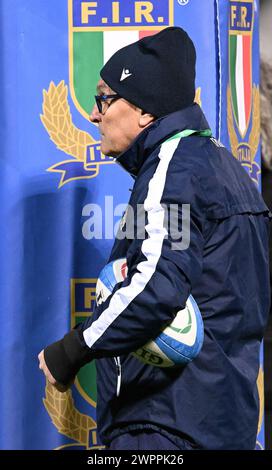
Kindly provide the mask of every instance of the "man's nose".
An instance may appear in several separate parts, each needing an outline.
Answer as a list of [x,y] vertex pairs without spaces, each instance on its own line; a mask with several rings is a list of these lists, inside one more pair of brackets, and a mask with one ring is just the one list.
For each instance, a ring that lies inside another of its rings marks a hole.
[[97,105],[95,104],[93,107],[92,111],[89,117],[89,120],[94,123],[97,123],[101,121],[101,114],[99,113]]

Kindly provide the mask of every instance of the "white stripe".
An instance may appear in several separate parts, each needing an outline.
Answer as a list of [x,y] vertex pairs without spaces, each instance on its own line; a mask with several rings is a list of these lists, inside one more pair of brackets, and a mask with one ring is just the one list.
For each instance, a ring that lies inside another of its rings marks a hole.
[[108,306],[96,321],[94,321],[90,327],[85,330],[83,334],[86,344],[91,348],[97,340],[101,337],[114,321],[145,288],[154,273],[161,254],[164,239],[168,232],[164,227],[164,210],[160,202],[164,189],[168,167],[172,157],[176,149],[180,139],[173,139],[162,144],[159,156],[160,161],[154,174],[150,181],[147,196],[144,202],[144,207],[147,212],[147,224],[145,228],[150,238],[144,240],[142,244],[141,250],[147,259],[141,262],[137,266],[137,273],[132,276],[130,284],[127,286],[119,289],[112,297]]
[[237,44],[236,67],[236,86],[237,98],[238,114],[239,128],[242,134],[244,134],[246,130],[245,106],[244,91],[244,85],[243,62],[243,40],[242,35],[237,35]]
[[[103,33],[103,47],[104,65],[116,51],[125,46],[139,40],[139,31],[135,30],[130,31],[107,31]],[[120,73],[121,74],[123,67],[127,67],[124,63]]]

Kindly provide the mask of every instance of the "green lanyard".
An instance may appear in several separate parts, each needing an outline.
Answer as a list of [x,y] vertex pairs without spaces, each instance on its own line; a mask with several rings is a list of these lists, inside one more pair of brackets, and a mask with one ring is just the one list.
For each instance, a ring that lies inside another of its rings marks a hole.
[[193,130],[189,129],[185,129],[185,130],[178,133],[166,140],[166,141],[170,141],[177,138],[182,138],[187,137],[194,134],[201,136],[207,137],[211,137],[212,136],[212,132],[211,129],[207,129],[200,131]]

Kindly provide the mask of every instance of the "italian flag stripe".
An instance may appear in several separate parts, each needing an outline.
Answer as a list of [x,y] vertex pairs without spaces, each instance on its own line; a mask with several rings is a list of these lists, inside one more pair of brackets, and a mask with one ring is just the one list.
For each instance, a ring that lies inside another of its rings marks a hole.
[[[103,65],[103,34],[100,32],[86,32],[83,34],[79,32],[75,32],[73,35],[73,84],[76,98],[80,105],[87,114],[89,114],[93,106],[94,102],[93,95],[96,95],[96,86],[99,79],[99,72]],[[82,51],[90,51],[92,54],[84,53],[83,55]]]
[[252,87],[251,78],[251,37],[247,35],[243,35],[243,61],[244,83],[244,96],[245,108],[245,112],[246,126],[247,124],[250,116],[251,102],[251,91]]
[[[99,72],[107,60],[119,49],[138,40],[143,37],[154,34],[158,31],[144,31],[140,32],[136,30],[93,32],[73,32],[73,72],[70,85],[74,90],[75,98],[79,106],[85,112],[87,117],[93,107],[94,101],[93,97],[96,93],[96,86],[100,77]],[[119,72],[121,77],[122,70]]]
[[245,103],[244,97],[245,97],[244,85],[243,56],[243,35],[237,35],[237,44],[236,67],[235,71],[236,79],[236,91],[237,95],[238,113],[239,128],[242,134],[246,131]]
[[[103,32],[103,60],[105,64],[109,59],[116,51],[125,46],[132,43],[137,41],[139,38],[139,31],[135,30],[127,31],[119,31],[113,30],[115,31],[109,31]],[[121,69],[120,76],[121,76],[122,71]]]
[[230,77],[232,96],[233,108],[235,116],[238,122],[238,108],[237,104],[236,83],[235,78],[236,62],[236,58],[237,40],[237,36],[231,34],[230,39],[230,45],[229,49],[230,57]]
[[[156,31],[139,31],[135,30],[127,31],[119,31],[113,30],[115,31],[107,31],[103,32],[103,59],[105,64],[113,54],[118,50],[123,47],[137,41],[143,37],[152,35],[158,32]],[[121,74],[122,70],[120,73]]]
[[230,75],[233,109],[235,116],[241,135],[244,135],[247,129],[251,107],[251,91],[252,87],[251,78],[251,37],[248,35],[230,35]]
[[157,33],[159,31],[140,31],[139,34],[139,39],[140,39],[147,36],[151,36]]

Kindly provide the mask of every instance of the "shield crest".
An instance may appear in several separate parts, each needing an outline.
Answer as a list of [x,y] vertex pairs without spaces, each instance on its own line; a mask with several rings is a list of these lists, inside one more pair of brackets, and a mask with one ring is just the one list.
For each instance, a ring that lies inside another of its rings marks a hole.
[[244,138],[247,132],[251,115],[252,99],[252,41],[254,14],[254,9],[253,0],[230,0],[229,35],[229,78],[231,94],[232,108],[237,127],[242,138]]
[[68,0],[69,28],[69,81],[71,96],[74,103],[79,112],[87,119],[94,104],[93,96],[96,92],[96,87],[100,70],[106,61],[119,49],[138,40],[142,37],[153,34],[166,27],[173,25],[173,0],[147,1],[133,1],[121,0],[117,1],[107,0],[100,2],[89,2],[85,0]]

